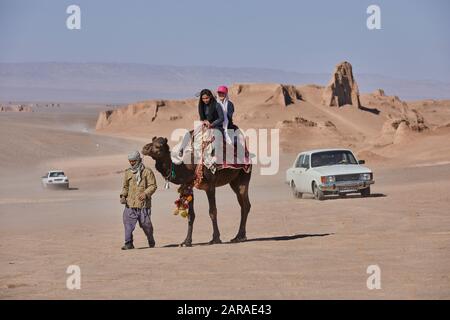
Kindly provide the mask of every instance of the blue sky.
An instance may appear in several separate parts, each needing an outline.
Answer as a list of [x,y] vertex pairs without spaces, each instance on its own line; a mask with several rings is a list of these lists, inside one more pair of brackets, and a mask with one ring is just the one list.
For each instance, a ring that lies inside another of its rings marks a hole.
[[[344,0],[340,1],[260,0],[193,0],[187,1],[159,0],[155,1],[131,0],[70,0],[0,0],[0,62],[32,62],[47,61],[70,62],[127,62],[186,66],[199,65],[234,67],[260,67],[302,72],[330,72],[335,64],[343,60],[351,61],[356,73],[373,73],[408,79],[429,79],[450,82],[450,0],[394,0],[388,1]],[[67,17],[66,8],[74,3],[81,7],[81,30],[67,30],[65,23]],[[377,4],[381,9],[382,30],[371,30],[366,28],[367,6]]]

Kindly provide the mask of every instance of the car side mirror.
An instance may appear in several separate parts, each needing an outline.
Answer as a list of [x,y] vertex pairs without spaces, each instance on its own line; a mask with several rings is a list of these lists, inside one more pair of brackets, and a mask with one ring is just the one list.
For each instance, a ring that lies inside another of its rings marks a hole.
[[358,164],[365,164],[365,160],[360,160],[359,159]]

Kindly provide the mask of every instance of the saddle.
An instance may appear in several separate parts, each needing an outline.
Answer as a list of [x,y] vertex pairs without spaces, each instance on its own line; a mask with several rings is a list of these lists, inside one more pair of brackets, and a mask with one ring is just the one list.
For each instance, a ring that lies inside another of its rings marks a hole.
[[198,187],[203,179],[203,172],[204,168],[209,169],[214,175],[218,170],[229,169],[245,170],[248,173],[251,169],[251,162],[245,137],[239,129],[233,131],[231,135],[233,139],[231,144],[227,143],[225,137],[219,130],[209,129],[204,126],[200,126],[189,132],[187,132],[180,143],[174,147],[171,153],[173,163],[178,164],[184,163],[187,166],[192,165],[196,172],[196,177],[194,186]]

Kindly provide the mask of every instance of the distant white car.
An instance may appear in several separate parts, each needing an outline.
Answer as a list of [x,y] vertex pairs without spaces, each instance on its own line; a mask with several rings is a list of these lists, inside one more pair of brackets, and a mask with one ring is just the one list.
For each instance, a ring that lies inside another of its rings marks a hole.
[[368,168],[361,165],[366,163],[364,160],[358,160],[350,150],[342,149],[321,149],[303,152],[298,155],[292,167],[286,171],[286,183],[290,186],[295,197],[301,198],[303,193],[312,193],[316,199],[323,200],[325,195],[334,194],[345,195],[351,193],[359,193],[364,197],[370,196],[370,185],[374,183],[373,172]]
[[46,175],[42,176],[42,186],[45,188],[52,187],[56,187],[69,188],[69,180],[62,170],[51,170],[53,171],[49,171]]

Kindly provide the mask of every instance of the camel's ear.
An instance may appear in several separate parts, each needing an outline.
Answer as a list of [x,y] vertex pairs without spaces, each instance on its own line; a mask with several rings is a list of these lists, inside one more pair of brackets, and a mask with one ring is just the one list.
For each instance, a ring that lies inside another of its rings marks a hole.
[[168,142],[168,139],[166,138],[163,139],[165,144],[169,143]]
[[152,139],[152,141],[156,140],[157,138],[155,135]]

